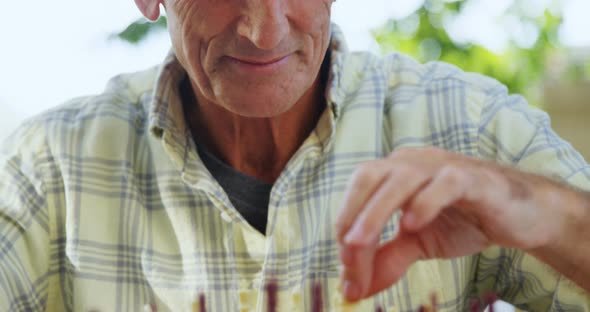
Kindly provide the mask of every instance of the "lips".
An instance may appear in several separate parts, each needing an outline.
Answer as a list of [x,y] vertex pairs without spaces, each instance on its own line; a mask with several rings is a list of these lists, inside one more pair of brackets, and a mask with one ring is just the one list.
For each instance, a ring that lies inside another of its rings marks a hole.
[[285,71],[288,67],[292,54],[289,54],[284,56],[268,58],[250,58],[244,57],[226,56],[228,62],[235,72],[247,76],[249,80],[254,75],[260,77],[259,75],[270,77],[270,75],[274,75]]
[[250,58],[246,58],[229,56],[229,58],[233,60],[234,61],[254,66],[266,66],[278,63],[287,58],[290,55],[284,55],[286,56],[282,56],[273,58],[258,59]]

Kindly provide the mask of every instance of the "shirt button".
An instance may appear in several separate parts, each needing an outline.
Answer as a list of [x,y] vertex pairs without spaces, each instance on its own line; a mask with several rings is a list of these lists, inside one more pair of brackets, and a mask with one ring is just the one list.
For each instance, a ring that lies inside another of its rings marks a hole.
[[221,217],[225,222],[230,223],[232,222],[232,219],[230,215],[226,212],[222,212],[221,215]]
[[251,290],[241,289],[243,290],[239,290],[239,310],[240,312],[245,311],[253,311],[252,306],[257,304],[256,303],[258,294],[257,291]]

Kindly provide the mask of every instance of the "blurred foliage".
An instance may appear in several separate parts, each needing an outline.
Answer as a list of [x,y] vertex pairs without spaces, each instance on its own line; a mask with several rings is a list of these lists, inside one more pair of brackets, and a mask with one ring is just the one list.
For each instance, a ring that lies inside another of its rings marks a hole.
[[156,22],[152,22],[144,18],[141,18],[132,23],[128,26],[122,31],[112,36],[122,40],[133,44],[137,44],[143,40],[153,31],[161,30],[162,29],[166,29],[167,25],[167,20],[165,16],[161,16]]
[[[449,33],[449,25],[464,12],[468,5],[476,0],[453,1],[435,0],[427,0],[415,12],[402,19],[392,19],[373,33],[383,53],[397,51],[408,54],[423,62],[438,60],[454,64],[466,71],[476,72],[493,77],[506,85],[511,92],[527,95],[533,104],[538,104],[540,97],[539,87],[542,83],[549,57],[562,48],[559,43],[558,34],[562,21],[562,16],[546,7],[540,16],[531,16],[521,1],[514,1],[503,16],[510,16],[531,33],[536,36],[529,46],[523,46],[515,29],[498,29],[498,32],[506,32],[511,35],[506,50],[501,53],[495,53],[474,42],[456,42]],[[570,66],[566,71],[570,79],[575,80],[581,79],[590,71],[580,66]]]

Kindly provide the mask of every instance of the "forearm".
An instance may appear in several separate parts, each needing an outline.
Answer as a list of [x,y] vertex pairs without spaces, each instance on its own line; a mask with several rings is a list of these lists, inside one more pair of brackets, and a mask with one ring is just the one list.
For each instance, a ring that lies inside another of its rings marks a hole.
[[546,263],[565,276],[589,292],[590,292],[590,195],[589,193],[569,189],[562,190],[557,201],[560,207],[553,207],[560,209],[563,213],[564,220],[561,230],[555,238],[547,245],[530,251],[531,254]]

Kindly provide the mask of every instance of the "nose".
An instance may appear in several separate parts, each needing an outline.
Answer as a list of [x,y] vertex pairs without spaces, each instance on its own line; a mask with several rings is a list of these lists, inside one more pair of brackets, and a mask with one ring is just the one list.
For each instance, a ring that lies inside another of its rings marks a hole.
[[289,32],[289,21],[287,15],[286,5],[286,0],[251,0],[246,2],[244,12],[239,22],[237,31],[239,35],[247,39],[254,44],[257,48],[265,50],[270,50],[278,46],[283,39]]

